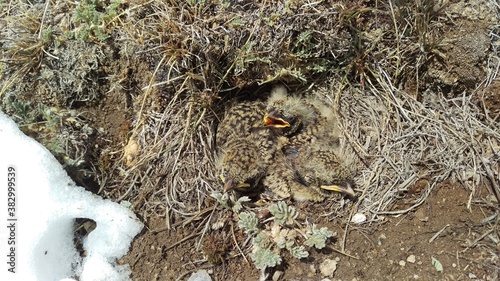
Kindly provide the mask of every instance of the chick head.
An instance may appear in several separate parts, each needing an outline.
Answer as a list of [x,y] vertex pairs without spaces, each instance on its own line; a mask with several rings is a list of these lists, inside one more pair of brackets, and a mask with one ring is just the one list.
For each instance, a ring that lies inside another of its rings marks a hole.
[[344,165],[339,157],[331,150],[324,147],[319,146],[317,147],[303,149],[297,153],[296,159],[293,160],[293,164],[295,168],[297,177],[303,182],[323,195],[327,197],[332,197],[337,193],[341,193],[347,195],[352,198],[356,197],[353,187],[353,176],[349,168]]
[[314,121],[315,117],[315,111],[309,106],[298,96],[288,96],[286,89],[282,85],[273,89],[267,103],[264,118],[264,125],[267,127],[271,127],[279,130],[282,135],[290,135],[298,131],[301,127]]

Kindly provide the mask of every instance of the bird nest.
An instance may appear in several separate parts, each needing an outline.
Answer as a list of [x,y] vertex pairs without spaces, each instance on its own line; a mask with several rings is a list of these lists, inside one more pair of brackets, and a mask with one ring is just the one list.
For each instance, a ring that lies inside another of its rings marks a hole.
[[[364,89],[343,83],[337,79],[325,80],[302,90],[306,94],[319,96],[329,102],[339,116],[341,133],[341,147],[353,158],[346,160],[356,172],[355,183],[358,199],[345,206],[342,198],[337,211],[348,217],[358,212],[367,215],[369,223],[383,220],[386,215],[404,214],[420,206],[439,183],[448,179],[459,182],[470,191],[469,204],[485,184],[491,188],[490,198],[494,201],[499,192],[498,181],[500,167],[498,151],[500,132],[497,123],[485,117],[480,108],[466,95],[448,99],[438,94],[429,93],[421,100],[394,87],[390,80],[381,75],[374,83],[368,83]],[[185,220],[195,218],[208,211],[214,203],[210,195],[217,191],[222,191],[222,185],[215,171],[215,137],[216,127],[229,102],[225,99],[218,102],[219,106],[205,107],[194,101],[194,95],[183,95],[179,93],[173,96],[161,111],[155,110],[143,112],[136,130],[129,143],[137,144],[141,152],[130,162],[122,180],[131,184],[121,198],[135,198],[133,204],[145,219],[154,216],[166,217],[167,228]],[[331,200],[322,204],[332,204]]]

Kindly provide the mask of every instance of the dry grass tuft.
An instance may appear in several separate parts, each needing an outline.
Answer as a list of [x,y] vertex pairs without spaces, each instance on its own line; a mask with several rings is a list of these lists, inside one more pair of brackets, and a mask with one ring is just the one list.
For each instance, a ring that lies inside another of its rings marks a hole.
[[[491,189],[491,204],[498,200],[500,192],[498,185],[500,162],[498,151],[500,136],[500,127],[495,123],[484,124],[484,115],[478,107],[471,102],[471,97],[466,95],[448,100],[438,93],[425,102],[419,102],[403,91],[396,89],[387,76],[383,75],[378,81],[378,86],[369,85],[367,92],[351,89],[348,94],[343,94],[340,99],[340,110],[343,122],[342,126],[349,142],[366,166],[362,167],[357,182],[358,187],[362,192],[358,206],[358,211],[371,214],[371,221],[379,221],[387,214],[404,214],[422,204],[435,186],[446,179],[458,181],[471,191],[471,195],[467,203],[470,208],[472,197],[479,194],[478,186],[488,185]],[[384,75],[384,70],[380,68],[379,72]]]

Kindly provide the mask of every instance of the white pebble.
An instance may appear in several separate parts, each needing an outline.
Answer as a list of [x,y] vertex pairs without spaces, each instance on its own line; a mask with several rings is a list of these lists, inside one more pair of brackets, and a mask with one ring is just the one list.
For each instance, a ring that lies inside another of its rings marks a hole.
[[192,274],[188,280],[189,281],[212,281],[211,277],[210,276],[206,270],[198,270],[198,271]]
[[365,215],[361,213],[357,213],[352,217],[351,222],[358,224],[365,222],[367,219],[366,215]]
[[337,263],[335,260],[327,259],[325,259],[319,266],[320,271],[323,276],[328,277],[326,276],[332,277],[336,269]]
[[415,255],[411,255],[409,256],[408,256],[406,261],[410,263],[415,263],[416,259]]
[[406,264],[407,263],[403,260],[400,260],[399,263],[399,265],[404,267]]

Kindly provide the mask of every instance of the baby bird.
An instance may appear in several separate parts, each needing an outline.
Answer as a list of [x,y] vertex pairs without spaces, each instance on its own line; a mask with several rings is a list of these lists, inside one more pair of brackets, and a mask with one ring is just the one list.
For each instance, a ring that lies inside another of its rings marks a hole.
[[278,135],[286,136],[288,137],[298,132],[304,125],[309,125],[317,118],[314,111],[303,103],[304,102],[298,97],[288,95],[287,89],[283,86],[277,86],[272,89],[269,99],[268,98],[266,105],[264,119],[264,126],[275,129],[275,133]]
[[338,121],[331,107],[316,98],[305,98],[297,96],[290,96],[284,86],[278,86],[272,89],[270,97],[267,102],[264,118],[264,125],[272,128],[279,135],[290,137],[290,145],[297,146],[320,139],[325,142],[328,142],[334,145],[338,144],[338,137],[339,133],[338,126]]
[[274,163],[269,167],[267,176],[263,180],[263,185],[274,194],[281,198],[288,198],[290,197],[299,202],[306,201],[321,201],[325,199],[324,195],[316,190],[312,189],[298,181],[293,168],[282,153],[278,153],[274,159]]
[[224,148],[221,149],[221,154],[217,164],[217,168],[219,176],[223,182],[225,191],[234,190],[246,192],[251,192],[254,188],[258,186],[260,180],[265,174],[265,166],[262,160],[261,153],[259,149],[252,138],[244,137],[239,138],[234,138],[225,144]]
[[339,158],[334,152],[333,147],[337,146],[339,141],[338,121],[332,109],[320,100],[312,98],[301,98],[297,96],[289,96],[283,87],[276,87],[273,91],[268,101],[264,118],[264,125],[272,128],[277,135],[288,136],[288,144],[282,146],[282,152],[296,179],[304,186],[319,193],[323,198],[333,196],[334,192],[338,192],[355,197],[351,182],[352,177],[348,169],[343,166]]
[[[341,163],[341,159],[337,156],[333,150],[317,141],[316,143],[304,145],[297,151],[285,151],[289,162],[293,168],[296,177],[300,182],[322,194],[325,197],[332,197],[336,193],[341,193],[347,195],[351,198],[355,198],[356,194],[352,188],[352,175],[348,168]],[[290,150],[293,148],[287,148]]]
[[253,128],[262,127],[262,117],[265,112],[265,105],[260,101],[245,101],[232,105],[226,112],[219,125],[216,136],[217,147],[223,147],[226,142],[233,138],[240,138],[249,136]]
[[262,118],[265,108],[263,103],[259,101],[246,101],[234,105],[228,109],[222,121],[220,122],[216,137],[219,158],[217,162],[217,168],[219,176],[223,182],[225,191],[235,189],[241,191],[254,191],[262,177],[266,175],[266,170],[273,159],[277,144],[272,137],[271,131],[263,126],[262,122]]

